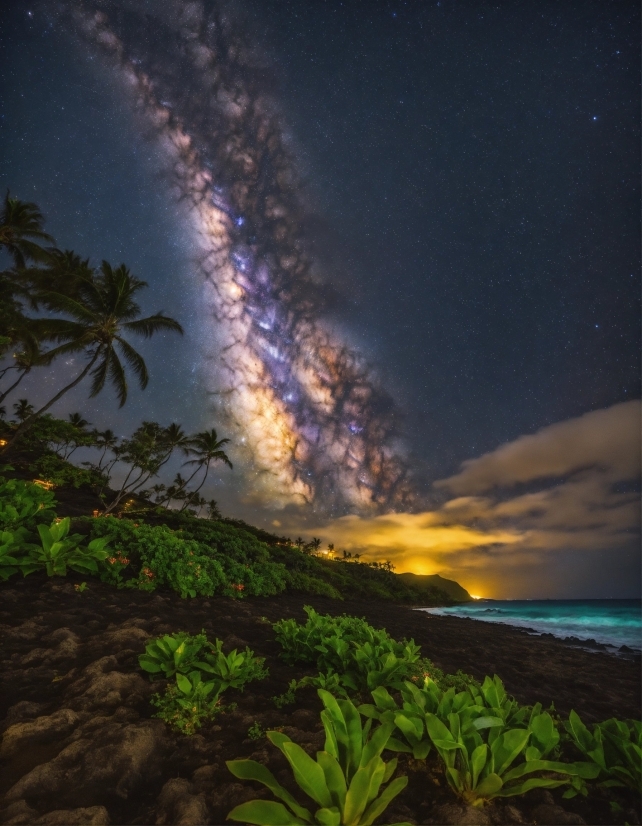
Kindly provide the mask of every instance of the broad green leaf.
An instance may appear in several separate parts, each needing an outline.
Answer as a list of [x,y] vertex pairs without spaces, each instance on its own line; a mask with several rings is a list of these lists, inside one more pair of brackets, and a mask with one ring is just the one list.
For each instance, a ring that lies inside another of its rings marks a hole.
[[347,792],[343,816],[344,824],[358,824],[365,809],[368,803],[368,796],[372,777],[375,767],[374,763],[366,767],[359,768],[356,772],[351,781]]
[[528,730],[517,729],[513,729],[503,733],[492,745],[491,748],[495,764],[494,768],[496,773],[501,776],[507,769],[519,754],[523,751],[530,736]]
[[504,722],[501,718],[492,716],[484,716],[482,717],[475,718],[472,722],[473,727],[477,730],[485,729],[487,728],[503,726]]
[[310,819],[302,820],[291,813],[279,802],[260,800],[253,800],[237,806],[227,815],[227,819],[258,826],[296,826],[310,822]]
[[188,695],[192,692],[192,685],[189,679],[185,676],[177,672],[176,677],[177,684],[179,689],[183,694]]
[[227,767],[234,776],[242,780],[253,780],[262,783],[277,797],[284,801],[298,817],[307,822],[312,818],[308,809],[302,807],[290,793],[280,785],[268,768],[253,760],[235,760],[226,762]]
[[398,759],[394,758],[387,763],[385,769],[383,779],[382,781],[384,784],[388,782],[394,773],[397,767]]
[[500,776],[496,773],[491,773],[484,778],[475,789],[475,794],[479,797],[490,798],[496,795],[498,791],[502,788],[503,782]]
[[325,808],[320,809],[315,812],[315,820],[322,826],[340,826],[341,822],[341,813],[338,808],[334,807],[329,809]]
[[538,778],[530,778],[516,786],[504,787],[493,795],[495,797],[508,797],[521,795],[534,788],[555,788],[569,783],[569,779],[556,780],[548,778]]
[[406,786],[408,782],[408,778],[405,775],[392,781],[377,799],[372,802],[361,818],[360,826],[372,826],[374,820],[382,814],[390,803]]
[[324,772],[320,765],[316,762],[299,746],[292,742],[284,742],[282,750],[291,766],[297,783],[302,790],[320,806],[326,808],[331,808],[333,804],[330,792],[326,784]]
[[342,770],[336,758],[331,754],[325,751],[321,751],[317,753],[317,761],[324,773],[326,784],[332,798],[334,804],[342,810],[344,805],[347,791],[346,779]]
[[472,753],[470,762],[472,774],[472,787],[475,788],[479,777],[486,763],[488,754],[488,747],[486,744],[482,744],[474,749],[473,753]]

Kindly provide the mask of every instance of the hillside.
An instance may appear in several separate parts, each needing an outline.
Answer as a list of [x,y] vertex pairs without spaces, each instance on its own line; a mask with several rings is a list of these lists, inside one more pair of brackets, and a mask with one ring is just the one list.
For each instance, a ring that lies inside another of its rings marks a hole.
[[449,598],[455,602],[469,602],[473,599],[469,593],[460,585],[455,581],[443,578],[438,575],[419,575],[411,573],[402,573],[397,576],[411,588],[420,592],[434,593],[435,589],[445,593]]

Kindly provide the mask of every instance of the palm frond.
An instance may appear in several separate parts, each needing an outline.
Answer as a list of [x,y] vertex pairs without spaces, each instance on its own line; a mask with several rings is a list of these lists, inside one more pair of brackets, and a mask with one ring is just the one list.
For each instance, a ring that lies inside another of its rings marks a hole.
[[149,381],[149,377],[146,365],[142,356],[124,339],[116,335],[116,339],[121,349],[124,357],[130,367],[138,379],[141,389],[145,389]]
[[100,393],[104,387],[107,376],[109,363],[109,351],[107,351],[100,360],[90,374],[92,379],[91,387],[89,395],[91,399]]
[[116,391],[119,402],[119,407],[122,407],[126,401],[128,393],[128,386],[125,372],[116,352],[112,347],[109,352],[109,378]]
[[142,335],[146,338],[150,338],[154,333],[165,330],[177,332],[183,335],[184,331],[181,325],[175,320],[160,313],[154,315],[146,318],[124,323],[123,328],[140,335]]

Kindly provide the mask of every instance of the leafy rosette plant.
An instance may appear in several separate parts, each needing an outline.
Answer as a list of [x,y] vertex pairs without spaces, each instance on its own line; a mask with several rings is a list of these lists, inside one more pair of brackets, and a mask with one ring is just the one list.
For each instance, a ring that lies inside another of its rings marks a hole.
[[605,779],[600,782],[601,787],[626,787],[638,792],[642,789],[642,723],[632,720],[624,722],[613,718],[594,726],[592,734],[583,723],[575,711],[571,711],[566,728],[578,749],[596,765],[600,774]]
[[230,687],[242,690],[245,684],[250,681],[263,679],[268,676],[268,672],[264,667],[264,658],[257,658],[247,646],[245,651],[239,652],[235,649],[226,656],[222,650],[222,641],[217,639],[214,645],[209,644],[209,649],[196,664],[198,668],[210,675],[222,686],[221,691]]
[[[599,767],[589,763],[565,763],[536,759],[525,760],[514,767],[514,763],[526,750],[531,734],[530,729],[507,729],[499,718],[480,717],[471,720],[469,725],[463,726],[459,713],[450,713],[448,717],[448,726],[433,714],[426,715],[426,724],[429,735],[445,766],[447,782],[455,793],[470,805],[480,807],[493,798],[521,795],[534,788],[553,788],[563,785],[578,789],[583,785],[583,780],[594,778],[599,771]],[[479,732],[488,728],[488,741],[484,742]],[[544,772],[557,774],[557,777],[533,775]]]
[[317,823],[321,826],[371,826],[407,784],[407,776],[391,780],[397,765],[396,758],[386,764],[381,757],[393,727],[392,723],[385,723],[371,732],[371,719],[362,727],[359,712],[349,700],[336,700],[331,694],[320,689],[318,693],[326,707],[321,715],[326,735],[325,750],[317,752],[315,760],[283,733],[272,731],[267,733],[268,738],[286,756],[300,790],[318,807],[313,813],[278,783],[266,766],[252,760],[227,761],[228,768],[238,779],[261,782],[281,801],[253,800],[235,807],[228,815],[228,819],[264,826]]
[[191,636],[185,633],[178,633],[173,635],[166,635],[147,644],[145,653],[139,656],[139,665],[150,674],[152,680],[156,677],[170,678],[177,673],[186,674],[195,668],[198,656],[207,642],[207,637],[203,634]]
[[85,538],[77,534],[69,535],[70,525],[70,517],[58,521],[54,520],[50,526],[37,525],[42,545],[28,545],[28,555],[20,566],[24,575],[44,567],[48,576],[59,575],[65,576],[68,568],[81,573],[98,573],[98,563],[104,561],[110,554],[106,548],[107,539],[94,539],[85,548],[79,544]]

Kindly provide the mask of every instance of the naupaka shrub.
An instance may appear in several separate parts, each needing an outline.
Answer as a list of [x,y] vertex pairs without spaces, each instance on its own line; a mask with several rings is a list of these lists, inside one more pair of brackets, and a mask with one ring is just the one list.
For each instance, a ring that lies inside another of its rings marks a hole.
[[281,620],[273,625],[276,637],[282,648],[282,656],[285,662],[315,665],[326,680],[331,678],[345,689],[357,692],[370,691],[381,685],[391,686],[400,685],[402,681],[418,673],[421,669],[420,648],[411,640],[395,641],[386,631],[373,628],[364,619],[344,615],[336,617],[318,614],[311,606],[305,606],[307,621],[301,625],[293,619]]
[[220,553],[218,545],[211,545],[185,536],[183,531],[175,530],[163,525],[154,526],[126,519],[103,517],[91,520],[91,536],[107,536],[113,548],[130,561],[130,568],[106,569],[104,576],[106,581],[150,591],[159,586],[169,586],[183,597],[220,595],[234,597],[275,595],[286,588],[286,574],[284,565],[269,562],[236,548],[237,558]]

